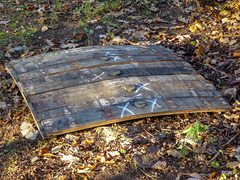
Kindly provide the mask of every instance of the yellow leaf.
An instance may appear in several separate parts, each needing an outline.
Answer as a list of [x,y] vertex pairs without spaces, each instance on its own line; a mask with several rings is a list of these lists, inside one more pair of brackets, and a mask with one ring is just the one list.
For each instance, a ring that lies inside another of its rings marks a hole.
[[203,56],[204,55],[202,46],[199,46],[199,48],[195,50],[195,54],[196,53],[198,57],[202,58]]
[[234,53],[232,57],[235,58],[239,58],[240,57],[240,53]]
[[213,59],[209,58],[207,59],[206,59],[205,63],[207,64],[211,63],[211,60]]

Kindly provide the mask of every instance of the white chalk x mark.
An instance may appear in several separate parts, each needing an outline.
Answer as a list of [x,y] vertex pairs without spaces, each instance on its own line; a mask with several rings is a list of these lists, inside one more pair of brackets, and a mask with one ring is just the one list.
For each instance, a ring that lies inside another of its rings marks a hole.
[[135,93],[138,93],[139,90],[144,89],[151,91],[154,91],[146,87],[149,83],[147,83],[145,84],[141,85],[143,84],[134,84],[138,86],[140,86],[136,89]]
[[94,78],[90,81],[93,81],[99,78],[99,79],[103,79],[101,76],[106,72],[103,72],[99,75],[94,74],[95,78]]
[[142,96],[142,94],[137,94],[136,96],[128,97],[120,97],[123,98],[123,102],[125,102],[131,99],[135,99],[134,98]]
[[117,106],[122,109],[123,109],[121,113],[121,118],[123,118],[125,111],[127,111],[133,115],[135,115],[132,111],[127,108],[129,104],[129,103],[128,101],[124,107],[122,106]]
[[116,61],[118,60],[116,59],[120,59],[119,56],[116,56],[116,58],[115,56],[113,60]]
[[155,106],[162,107],[161,105],[157,104],[157,99],[154,99],[154,101],[146,100],[151,103],[152,103],[151,112],[153,112],[155,107]]

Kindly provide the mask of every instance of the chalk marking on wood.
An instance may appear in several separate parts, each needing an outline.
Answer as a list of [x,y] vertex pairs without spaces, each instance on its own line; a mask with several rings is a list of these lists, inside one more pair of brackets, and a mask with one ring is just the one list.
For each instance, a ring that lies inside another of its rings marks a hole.
[[103,72],[99,75],[94,74],[95,78],[94,78],[90,81],[93,81],[97,79],[97,78],[102,79],[104,78],[100,77],[106,72]]
[[117,61],[117,59],[120,59],[119,56],[117,56],[112,60]]
[[132,111],[127,108],[129,104],[129,103],[128,101],[124,107],[122,106],[117,106],[122,109],[123,109],[121,113],[121,118],[123,118],[125,110],[126,111],[127,111],[133,115],[135,115]]
[[111,55],[115,55],[111,52],[106,52],[105,55],[106,56]]
[[139,86],[139,88],[134,92],[137,93],[138,93],[139,90],[144,89],[151,91],[154,91],[150,89],[144,86],[146,86],[150,83],[147,83],[143,85],[139,84],[135,84]]
[[128,97],[120,97],[124,99],[123,102],[125,102],[131,99],[134,99],[136,97],[142,96],[142,94],[137,94],[136,96]]
[[146,100],[151,103],[152,103],[151,113],[152,112],[154,111],[155,104],[156,105],[159,107],[163,107],[161,105],[157,104],[157,99],[154,99],[154,101]]
[[121,79],[121,80],[109,82],[108,84],[110,85],[113,84],[122,83],[126,82],[133,81],[133,79]]

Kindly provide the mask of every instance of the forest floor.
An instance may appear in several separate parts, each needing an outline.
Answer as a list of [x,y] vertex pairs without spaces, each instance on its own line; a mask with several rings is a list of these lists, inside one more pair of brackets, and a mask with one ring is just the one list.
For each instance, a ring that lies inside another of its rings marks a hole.
[[[239,1],[227,1],[219,0],[215,1],[145,0],[128,1],[124,0],[115,1],[83,0],[32,0],[26,1],[16,0],[0,1],[0,146],[0,179],[125,179],[174,179],[178,180],[187,179],[191,180],[204,179],[240,179],[240,88],[240,5]],[[232,106],[231,110],[220,113],[197,113],[155,117],[94,128],[63,135],[44,140],[39,136],[34,140],[30,140],[22,136],[20,127],[23,122],[29,122],[36,127],[30,112],[11,76],[6,72],[5,64],[12,60],[49,52],[79,47],[96,45],[101,46],[120,44],[151,45],[161,45],[171,49],[188,62],[205,78],[210,81]]]

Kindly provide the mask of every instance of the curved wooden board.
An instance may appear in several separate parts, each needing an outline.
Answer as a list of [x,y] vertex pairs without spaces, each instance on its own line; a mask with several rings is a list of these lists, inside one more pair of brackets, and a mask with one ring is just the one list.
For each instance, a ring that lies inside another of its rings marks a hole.
[[122,46],[100,47],[91,47],[79,48],[58,52],[50,53],[18,60],[10,62],[6,67],[16,82],[31,110],[42,137],[61,134],[83,129],[122,121],[154,116],[182,113],[197,112],[223,111],[230,108],[229,104],[221,97],[221,95],[210,82],[206,80],[191,67],[192,66],[175,55],[171,50],[158,46],[149,46],[146,48],[135,46]]

